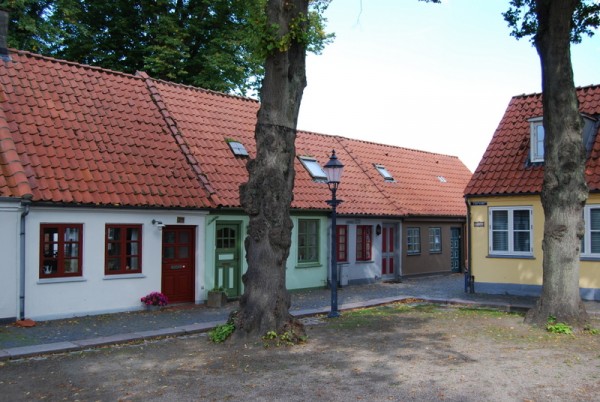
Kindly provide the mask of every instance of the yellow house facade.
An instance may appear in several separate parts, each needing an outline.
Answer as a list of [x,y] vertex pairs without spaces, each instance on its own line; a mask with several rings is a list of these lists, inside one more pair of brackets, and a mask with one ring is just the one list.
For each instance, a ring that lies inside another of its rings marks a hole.
[[[469,199],[470,273],[475,282],[475,291],[483,293],[523,295],[540,295],[543,276],[542,268],[543,258],[542,244],[544,225],[544,214],[539,195],[527,195],[525,196],[495,196]],[[580,278],[579,285],[582,298],[586,300],[600,300],[600,257],[591,251],[597,247],[591,245],[595,238],[589,216],[595,215],[594,210],[600,211],[600,194],[590,194],[583,214],[588,216],[580,261]],[[508,228],[499,228],[499,216],[508,218],[507,222],[511,224],[513,233],[507,235]],[[515,213],[522,215],[525,222],[519,227]],[[504,247],[504,238],[512,240],[512,247]],[[520,232],[520,238],[514,231]],[[529,221],[525,216],[529,213]],[[523,224],[529,224],[527,229]]]
[[[543,253],[542,246],[544,226],[544,214],[540,196],[543,181],[544,163],[544,136],[541,94],[532,94],[513,97],[479,165],[465,190],[465,197],[468,209],[468,241],[467,264],[471,281],[475,292],[482,293],[537,296],[541,293],[543,278]],[[588,156],[585,173],[590,192],[584,211],[585,232],[580,247],[580,292],[583,300],[600,300],[600,135],[600,85],[577,88],[583,125],[583,140]]]

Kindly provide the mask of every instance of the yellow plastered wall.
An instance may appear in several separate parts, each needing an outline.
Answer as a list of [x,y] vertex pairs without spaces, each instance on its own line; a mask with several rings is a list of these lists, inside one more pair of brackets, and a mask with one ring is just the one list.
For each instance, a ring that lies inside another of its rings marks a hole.
[[[542,245],[544,221],[543,210],[539,196],[530,196],[498,197],[475,198],[469,199],[470,211],[469,233],[471,241],[471,257],[470,265],[472,274],[477,282],[517,284],[522,285],[542,285],[542,264],[543,260]],[[494,207],[517,207],[515,206],[532,207],[533,211],[533,257],[523,258],[498,258],[489,256],[489,208]],[[580,288],[600,288],[600,261],[590,261],[582,260],[580,264]],[[600,204],[600,194],[590,194],[587,205]]]

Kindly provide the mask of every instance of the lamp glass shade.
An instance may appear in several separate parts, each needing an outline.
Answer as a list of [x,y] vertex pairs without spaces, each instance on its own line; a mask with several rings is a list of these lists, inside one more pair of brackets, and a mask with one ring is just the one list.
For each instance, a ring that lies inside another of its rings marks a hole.
[[328,183],[339,183],[341,179],[342,174],[344,165],[339,161],[335,153],[335,150],[332,150],[332,155],[327,163],[323,168],[324,171],[327,177]]

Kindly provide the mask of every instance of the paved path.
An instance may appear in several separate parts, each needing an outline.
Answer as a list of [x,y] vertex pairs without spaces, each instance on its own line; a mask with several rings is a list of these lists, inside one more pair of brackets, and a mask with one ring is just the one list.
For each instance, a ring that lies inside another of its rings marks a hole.
[[[0,326],[0,359],[14,359],[41,354],[85,349],[98,346],[163,336],[174,336],[207,331],[216,325],[225,322],[230,312],[237,307],[237,302],[229,302],[226,307],[215,309],[208,308],[203,305],[184,305],[170,306],[157,311],[144,311],[79,317],[68,319],[38,322],[35,327],[27,328],[18,327],[12,324]],[[535,303],[535,298],[498,295],[464,294],[464,283],[462,274],[445,275],[405,279],[402,283],[382,283],[358,286],[349,286],[338,290],[338,302],[341,310],[388,303],[414,297],[441,303],[469,304],[499,308],[507,310],[526,310]],[[329,289],[316,289],[312,290],[292,292],[292,302],[291,313],[300,317],[329,312],[331,298]],[[586,307],[591,314],[600,316],[600,302],[587,302]]]

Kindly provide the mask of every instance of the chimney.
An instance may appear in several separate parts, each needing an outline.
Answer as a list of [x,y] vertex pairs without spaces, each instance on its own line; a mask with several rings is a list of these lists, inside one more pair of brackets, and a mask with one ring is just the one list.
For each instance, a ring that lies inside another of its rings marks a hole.
[[7,45],[8,26],[9,20],[9,12],[3,9],[0,9],[0,58],[4,61],[10,61],[10,58]]

